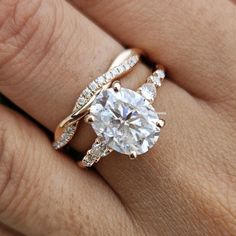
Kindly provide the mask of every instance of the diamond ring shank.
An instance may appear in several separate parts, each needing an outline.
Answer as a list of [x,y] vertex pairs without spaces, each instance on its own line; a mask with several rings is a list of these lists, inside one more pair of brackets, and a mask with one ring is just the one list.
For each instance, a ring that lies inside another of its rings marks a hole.
[[77,100],[75,105],[71,114],[62,121],[57,127],[55,131],[55,134],[53,146],[55,149],[59,149],[66,145],[73,137],[75,135],[78,125],[79,121],[86,115],[91,104],[95,99],[100,92],[109,88],[113,81],[123,76],[127,73],[131,71],[135,65],[139,62],[141,51],[138,49],[128,49],[123,52],[117,56],[117,57],[112,63],[110,67],[107,72],[102,75],[98,77],[93,81],[83,90],[81,94]]
[[156,70],[148,77],[146,81],[137,91],[137,92],[121,87],[118,81],[113,82],[112,88],[109,88],[100,92],[91,105],[89,114],[86,115],[85,120],[92,125],[92,127],[97,135],[98,136],[91,148],[87,153],[79,164],[82,167],[90,167],[94,164],[114,150],[120,153],[128,155],[132,159],[136,158],[137,156],[147,152],[158,141],[160,130],[165,124],[164,120],[160,119],[151,104],[155,100],[157,90],[161,85],[165,77],[165,72],[163,66],[157,66]]

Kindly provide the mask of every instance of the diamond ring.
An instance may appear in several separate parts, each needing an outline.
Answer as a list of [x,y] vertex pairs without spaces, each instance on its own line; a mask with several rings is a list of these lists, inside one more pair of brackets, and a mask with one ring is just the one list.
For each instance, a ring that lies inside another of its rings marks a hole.
[[119,81],[114,81],[111,88],[109,88],[100,92],[92,103],[89,109],[89,113],[85,117],[85,121],[90,124],[97,135],[98,136],[90,149],[79,164],[82,167],[90,167],[95,163],[99,161],[101,157],[104,157],[113,151],[127,155],[132,159],[136,158],[137,156],[145,153],[154,146],[158,139],[160,134],[160,130],[165,124],[164,120],[160,119],[158,115],[151,104],[154,100],[156,96],[156,89],[160,87],[162,82],[165,77],[165,73],[162,66],[158,66],[152,75],[147,78],[147,82],[142,85],[136,92],[121,86]]
[[79,121],[88,113],[88,108],[99,93],[110,86],[114,80],[119,78],[123,76],[132,70],[135,65],[139,62],[141,51],[138,49],[127,49],[118,55],[112,63],[109,68],[107,72],[102,75],[98,77],[93,81],[83,90],[78,99],[73,109],[72,113],[61,122],[57,127],[55,131],[53,147],[58,150],[68,144],[75,134],[78,126]]
[[97,137],[91,148],[79,163],[80,167],[89,167],[98,162],[101,158],[106,156],[113,151],[127,155],[133,160],[138,156],[147,152],[157,141],[159,137],[161,128],[165,125],[164,119],[160,119],[152,104],[156,96],[157,89],[161,86],[165,76],[165,72],[163,66],[159,65],[153,73],[147,78],[146,82],[136,91],[131,90],[127,88],[123,88],[117,79],[130,72],[139,61],[141,51],[137,49],[128,49],[121,53],[113,62],[107,72],[97,78],[88,85],[83,91],[79,97],[71,114],[62,121],[57,127],[55,133],[55,140],[52,146],[56,149],[60,149],[71,140],[75,134],[80,120],[83,118],[85,122],[91,125]]

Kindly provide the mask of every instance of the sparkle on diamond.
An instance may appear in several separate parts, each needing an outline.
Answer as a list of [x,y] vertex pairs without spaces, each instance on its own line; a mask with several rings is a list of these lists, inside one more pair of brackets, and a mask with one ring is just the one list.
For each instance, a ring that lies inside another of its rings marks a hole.
[[103,136],[108,147],[121,153],[129,155],[134,150],[138,155],[147,152],[156,142],[159,136],[160,129],[156,125],[159,118],[151,104],[138,93],[128,89],[121,88],[119,92],[116,92],[111,88],[101,92],[94,101],[90,109],[90,113],[95,117],[95,121],[91,124],[97,135]]

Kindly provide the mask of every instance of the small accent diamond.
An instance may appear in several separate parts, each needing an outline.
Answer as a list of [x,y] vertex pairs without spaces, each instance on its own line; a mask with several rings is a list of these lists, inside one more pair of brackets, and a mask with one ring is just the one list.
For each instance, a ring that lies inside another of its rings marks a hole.
[[115,76],[119,75],[120,73],[119,67],[114,67],[112,70],[112,74]]
[[119,73],[123,73],[125,69],[123,66],[124,65],[119,65],[121,66],[118,66]]
[[96,82],[94,81],[92,81],[89,85],[90,90],[94,92],[98,89],[98,86]]
[[165,77],[165,71],[160,69],[159,69],[157,70],[156,70],[154,74],[151,76],[150,76],[149,80],[153,82],[156,86],[161,86],[162,81]]
[[57,140],[53,143],[53,147],[56,149],[58,149],[66,145],[71,139],[76,131],[77,127],[77,125],[72,125],[70,126],[69,126],[65,129],[63,133],[58,140]]
[[86,98],[89,99],[92,95],[92,91],[88,88],[87,88],[83,91],[82,95]]
[[107,82],[112,80],[114,77],[113,73],[110,71],[109,71],[105,74],[106,80]]
[[127,71],[131,68],[130,64],[128,64],[128,62],[124,64],[125,70]]
[[137,63],[138,59],[138,57],[136,56],[134,56],[130,58],[128,62],[128,64],[132,67]]
[[82,165],[86,167],[91,167],[94,163],[96,161],[96,157],[90,154],[88,154],[85,156],[84,157],[82,161]]
[[81,95],[78,99],[78,104],[82,106],[86,103],[86,98],[82,96]]
[[96,162],[98,162],[100,158],[105,156],[109,154],[111,152],[109,148],[106,145],[105,141],[102,137],[98,137],[95,141],[91,148],[84,157],[82,161],[83,166],[90,167]]
[[95,81],[98,85],[100,87],[101,87],[105,84],[106,80],[105,82],[105,77],[104,76],[100,76],[96,78]]
[[142,85],[140,89],[140,94],[149,101],[151,102],[155,99],[156,95],[156,88],[154,84],[152,83],[146,83]]
[[103,157],[107,155],[108,151],[108,149],[105,142],[103,141],[105,140],[102,140],[98,138],[99,139],[96,139],[95,143],[92,145],[91,154],[92,155],[99,157]]

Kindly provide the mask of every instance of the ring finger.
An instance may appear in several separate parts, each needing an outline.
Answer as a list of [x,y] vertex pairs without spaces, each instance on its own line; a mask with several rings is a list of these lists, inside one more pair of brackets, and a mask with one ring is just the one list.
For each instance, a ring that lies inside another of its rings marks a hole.
[[[28,0],[22,1],[6,0],[0,2],[1,15],[0,22],[2,26],[0,30],[1,51],[0,56],[0,90],[8,97],[32,116],[53,131],[56,126],[71,110],[77,97],[90,81],[105,71],[114,57],[123,49],[121,45],[88,20],[64,1],[36,1]],[[143,159],[131,165],[129,161],[124,159],[119,159],[112,157],[98,165],[98,170],[106,179],[111,186],[126,200],[131,201],[142,196],[131,196],[131,191],[148,190],[148,185],[145,185],[145,178],[152,178],[151,172],[143,178],[140,174],[150,166],[149,161]],[[181,115],[185,109],[191,107],[191,96],[168,80],[160,93],[160,110],[170,106],[175,108],[168,112],[169,116],[175,115],[176,119],[184,119]],[[144,82],[149,70],[141,64],[128,78],[135,77],[135,81],[125,78],[122,83],[126,86],[138,87],[140,83]],[[78,151],[82,151],[90,145],[93,138],[92,133],[81,126],[80,132],[83,136],[83,142],[75,144]],[[178,133],[179,125],[171,125],[166,131],[166,137],[172,132]],[[166,148],[160,143],[161,150],[171,154],[172,150]],[[153,159],[157,156],[154,152],[149,156]],[[179,105],[184,101],[190,101],[183,106]],[[164,95],[169,94],[168,99]],[[171,143],[172,141],[164,140]]]

